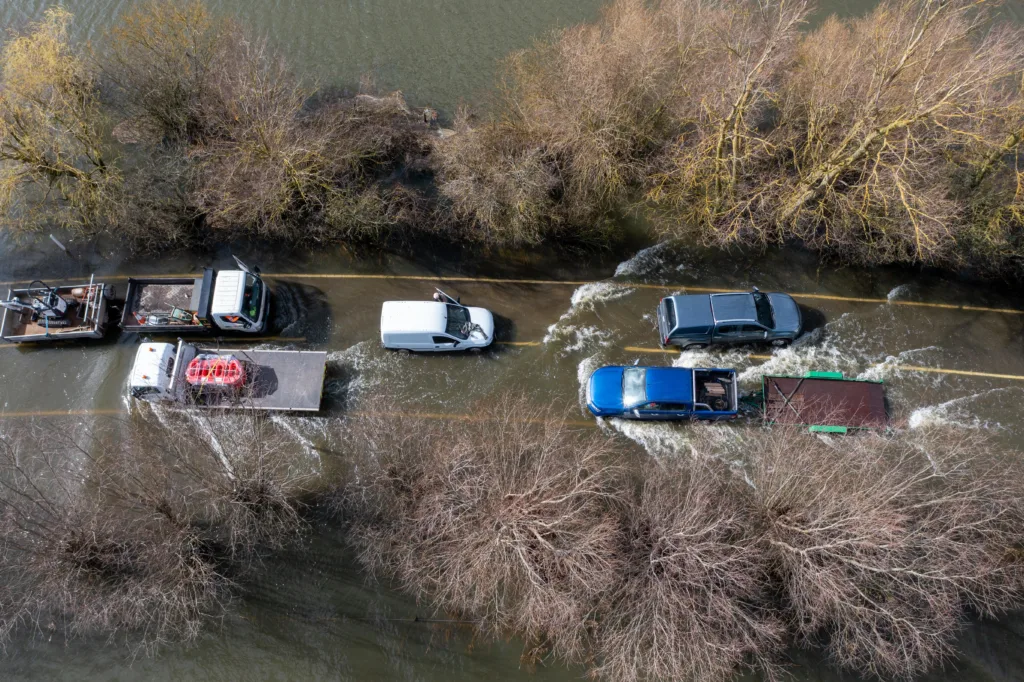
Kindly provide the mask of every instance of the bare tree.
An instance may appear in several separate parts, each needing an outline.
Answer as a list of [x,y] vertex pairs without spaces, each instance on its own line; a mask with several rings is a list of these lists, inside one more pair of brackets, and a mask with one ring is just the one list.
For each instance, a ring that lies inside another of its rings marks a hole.
[[512,56],[506,61],[501,98],[501,117],[472,128],[461,124],[456,135],[435,144],[441,194],[452,203],[456,215],[472,222],[471,236],[499,242],[533,243],[545,236],[607,241],[609,216],[622,208],[645,176],[648,155],[674,133],[668,105],[676,93],[677,74],[673,43],[666,38],[671,30],[655,10],[638,0],[619,0],[607,6],[598,24],[575,26]]
[[763,192],[770,183],[757,179],[766,158],[774,155],[780,132],[770,123],[777,105],[779,84],[793,67],[800,36],[799,30],[810,12],[809,2],[725,0],[717,3],[698,0],[667,0],[660,5],[662,15],[675,27],[673,38],[679,51],[678,64],[681,96],[674,101],[673,114],[679,126],[680,136],[666,147],[664,158],[653,157],[648,199],[673,206],[697,224],[714,228],[717,238],[727,241],[761,222]]
[[755,513],[761,516],[765,545],[783,587],[790,614],[789,625],[805,644],[822,643],[837,665],[887,678],[913,676],[952,656],[954,640],[972,609],[989,616],[1020,604],[1024,566],[1018,554],[1020,530],[1019,472],[995,456],[978,434],[944,430],[892,437],[867,435],[835,442],[777,427],[758,438],[756,460],[749,473]]
[[780,221],[796,221],[798,234],[815,245],[870,254],[873,260],[943,261],[948,256],[963,218],[961,206],[950,198],[950,172],[943,153],[973,140],[992,90],[1024,66],[1024,44],[1018,31],[1007,26],[989,27],[990,16],[974,1],[905,0],[884,4],[864,18],[847,22],[831,19],[802,42],[799,67],[787,81],[783,94],[786,120],[795,124],[792,151],[797,180],[783,193],[779,211]]
[[0,634],[6,639],[23,626],[34,631],[63,629],[66,637],[97,635],[123,639],[134,651],[150,652],[166,642],[193,640],[207,622],[225,612],[237,582],[264,552],[295,541],[304,525],[298,509],[311,473],[266,421],[216,419],[209,423],[173,420],[161,426],[150,421],[108,422],[96,428],[68,428],[69,424],[6,424],[0,440]]
[[94,76],[81,56],[71,45],[68,33],[72,15],[62,8],[50,8],[43,20],[7,42],[0,56],[0,176],[0,209],[9,228],[34,229],[53,219],[66,228],[90,231],[121,221],[123,206],[122,177],[104,141],[105,116],[100,106]]
[[611,510],[619,503],[618,471],[606,462],[610,443],[603,435],[570,433],[562,420],[552,419],[523,398],[505,397],[479,421],[452,423],[396,422],[360,416],[358,449],[365,449],[369,457],[342,495],[361,560],[374,574],[393,578],[440,609],[451,610],[479,620],[482,629],[498,634],[507,632],[523,634],[533,647],[526,656],[540,658],[549,647],[568,660],[583,660],[597,597],[610,587],[619,568],[617,556],[618,522]]
[[743,666],[758,668],[770,676],[776,671],[776,661],[785,640],[785,627],[774,607],[768,553],[750,530],[756,525],[745,502],[749,491],[720,465],[705,461],[670,460],[646,466],[639,498],[627,508],[619,579],[601,604],[601,622],[597,632],[598,674],[609,680],[692,680],[696,682],[714,682],[731,678]]

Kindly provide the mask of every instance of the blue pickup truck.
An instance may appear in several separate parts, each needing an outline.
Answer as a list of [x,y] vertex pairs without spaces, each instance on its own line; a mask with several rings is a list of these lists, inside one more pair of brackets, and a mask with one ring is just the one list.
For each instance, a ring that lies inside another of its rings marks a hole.
[[786,346],[800,334],[802,323],[800,309],[792,297],[783,293],[763,293],[754,287],[752,292],[671,296],[662,299],[658,307],[658,318],[661,344],[678,346],[686,350],[706,347],[710,345],[767,342],[774,346]]
[[730,369],[697,369],[670,367],[605,366],[592,373],[587,384],[587,406],[595,416],[647,420],[703,419],[710,420],[731,419],[738,415],[737,371]]

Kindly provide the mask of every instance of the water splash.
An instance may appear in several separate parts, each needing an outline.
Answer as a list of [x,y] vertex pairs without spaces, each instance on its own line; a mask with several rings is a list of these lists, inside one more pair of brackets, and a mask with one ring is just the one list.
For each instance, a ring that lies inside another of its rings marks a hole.
[[887,295],[886,299],[890,302],[900,300],[904,300],[908,298],[912,290],[911,286],[908,284],[903,284],[893,288]]
[[981,399],[1004,394],[1018,394],[1022,390],[1018,388],[996,388],[956,398],[934,405],[917,408],[912,412],[907,421],[909,429],[915,429],[942,426],[954,426],[962,428],[1001,430],[1005,428],[1001,423],[981,418],[978,414],[972,412],[970,408]]
[[615,269],[614,277],[639,277],[654,274],[667,264],[666,256],[670,248],[669,242],[663,242],[653,246],[642,249],[627,260],[619,264]]

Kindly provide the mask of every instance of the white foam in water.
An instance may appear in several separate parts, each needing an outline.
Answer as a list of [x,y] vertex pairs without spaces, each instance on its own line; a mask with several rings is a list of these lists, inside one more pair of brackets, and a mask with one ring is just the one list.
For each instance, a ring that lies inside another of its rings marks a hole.
[[595,354],[585,358],[578,363],[577,370],[577,376],[579,388],[579,404],[584,411],[589,415],[589,411],[586,405],[586,386],[590,376],[602,363],[599,355]]
[[610,427],[641,446],[647,453],[656,458],[685,456],[689,457],[695,454],[690,444],[690,439],[686,428],[666,422],[647,422],[614,418],[599,420],[603,428]]
[[1002,425],[997,422],[990,422],[968,412],[969,405],[981,397],[1013,390],[1014,389],[997,388],[966,396],[952,399],[936,405],[922,407],[913,411],[908,420],[908,426],[912,429],[940,426],[953,426],[976,429],[1001,429]]
[[634,289],[610,281],[602,281],[583,284],[574,291],[570,300],[570,309],[562,318],[578,309],[588,308],[593,310],[598,303],[604,303],[621,298],[633,293]]
[[557,322],[549,326],[541,343],[549,344],[553,341],[562,342],[562,352],[566,353],[579,351],[594,345],[610,345],[612,332],[601,330],[594,326],[581,326],[568,324],[577,312],[584,310],[595,310],[597,305],[624,297],[632,293],[634,289],[606,281],[584,284],[576,289],[571,296],[569,309],[563,313]]
[[902,300],[909,296],[911,292],[911,286],[908,284],[902,284],[892,289],[887,296],[887,300],[890,301]]
[[663,266],[666,262],[663,256],[669,246],[669,242],[663,242],[640,250],[629,259],[619,264],[614,273],[614,277],[638,276],[651,274]]
[[[922,362],[915,355],[941,350],[936,346],[929,346],[920,348],[903,351],[894,356],[887,356],[883,361],[868,368],[857,374],[855,378],[876,381],[883,381],[900,377],[902,373],[898,366],[915,362]],[[936,383],[941,382],[943,377],[936,375],[932,378]]]
[[298,426],[310,427],[320,430],[323,425],[317,422],[326,421],[305,417],[287,416],[279,414],[271,415],[271,421],[281,427],[291,435],[303,449],[310,458],[314,474],[318,472],[321,462],[319,450],[311,440],[299,430]]

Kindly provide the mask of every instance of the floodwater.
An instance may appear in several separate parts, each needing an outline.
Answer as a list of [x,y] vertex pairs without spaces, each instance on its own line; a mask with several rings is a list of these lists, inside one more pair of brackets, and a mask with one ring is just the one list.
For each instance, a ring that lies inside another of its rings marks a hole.
[[[676,245],[641,244],[622,254],[593,254],[571,258],[545,253],[475,253],[470,249],[409,249],[413,255],[353,254],[340,247],[290,254],[278,248],[243,245],[134,261],[113,246],[70,243],[70,257],[48,242],[17,244],[0,241],[0,281],[86,281],[92,272],[123,296],[126,274],[194,273],[207,265],[231,267],[231,252],[262,268],[274,290],[271,337],[258,344],[329,350],[330,363],[322,416],[276,418],[313,457],[325,434],[361,403],[382,394],[400,410],[464,415],[511,389],[526,390],[538,400],[580,404],[581,385],[592,369],[607,363],[738,367],[743,388],[754,390],[762,372],[789,373],[828,369],[886,382],[896,421],[908,429],[941,421],[987,432],[1005,444],[1024,451],[1020,404],[1024,398],[1024,314],[911,305],[933,303],[1001,309],[1024,308],[1016,292],[910,270],[836,268],[796,250],[724,254]],[[301,557],[274,558],[262,580],[241,596],[234,614],[190,648],[169,648],[154,658],[127,662],[124,650],[96,641],[46,641],[45,636],[16,641],[0,661],[0,678],[24,680],[413,680],[425,682],[489,679],[578,680],[584,671],[557,666],[531,671],[521,667],[517,642],[482,645],[453,630],[411,621],[430,612],[384,586],[368,584],[335,532],[321,528]],[[333,1],[213,0],[212,4],[265,32],[304,70],[333,85],[350,85],[371,71],[382,88],[401,88],[413,103],[447,110],[488,93],[499,57],[554,28],[596,17],[600,1],[456,0]],[[692,287],[745,288],[798,292],[812,330],[793,346],[760,360],[766,349],[660,353],[653,313],[660,297]],[[124,386],[140,337],[115,334],[101,342],[38,348],[0,347],[0,412],[9,415],[42,412],[116,412],[128,410]],[[434,285],[498,315],[498,345],[479,356],[399,356],[379,348],[379,304],[388,299],[430,297]],[[970,625],[960,643],[965,655],[952,667],[923,678],[929,682],[1024,680],[1024,616]],[[624,448],[642,448],[654,457],[669,457],[685,449],[689,426],[611,422],[600,427],[620,431]],[[109,0],[69,0],[80,36],[93,39],[128,2]],[[814,657],[798,656],[793,672],[800,682],[846,681]],[[8,0],[0,8],[0,26],[38,17],[48,2]],[[851,13],[869,2],[825,4]]]

